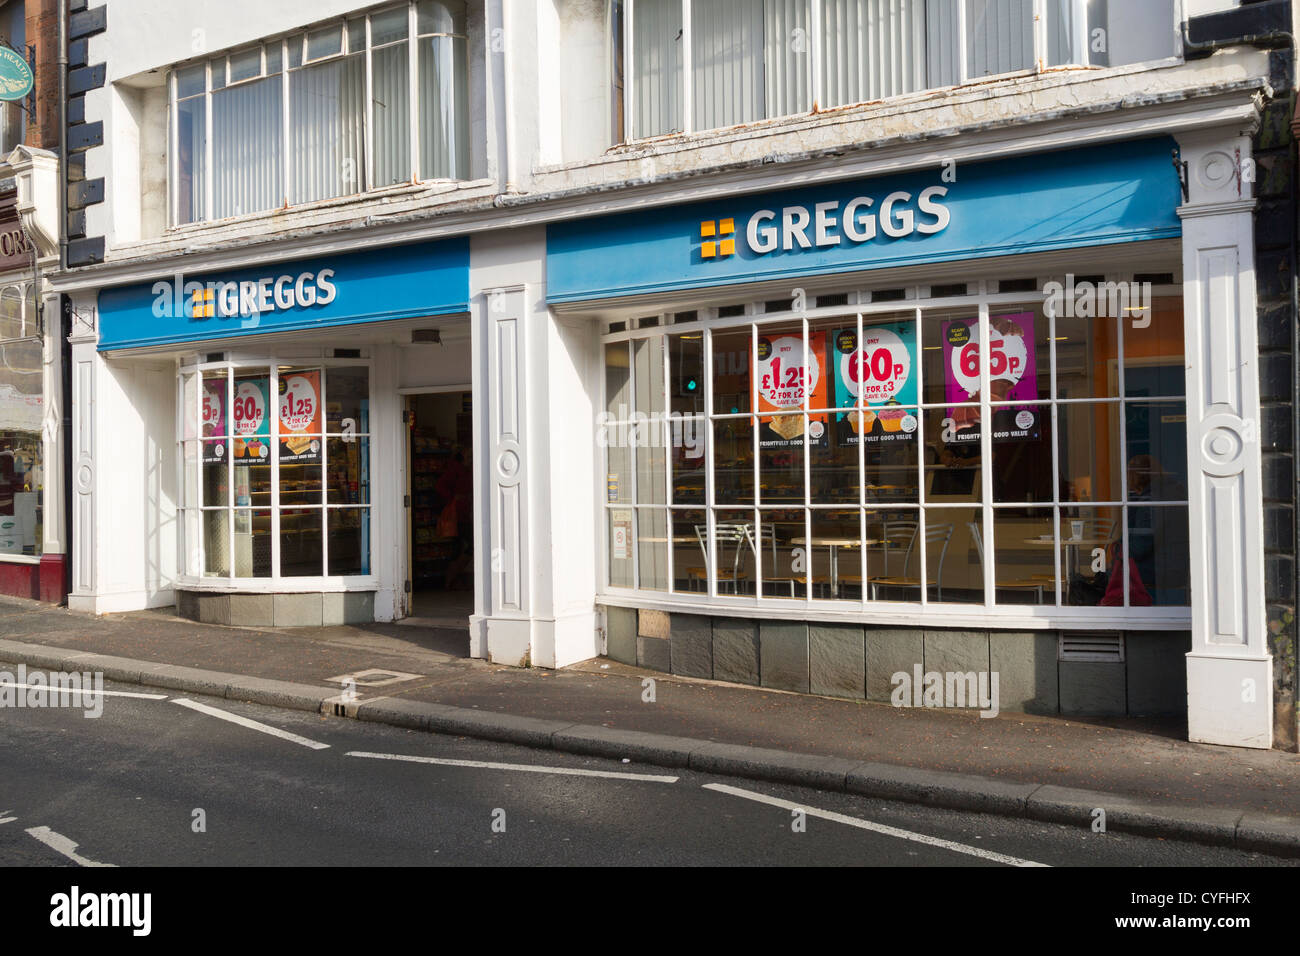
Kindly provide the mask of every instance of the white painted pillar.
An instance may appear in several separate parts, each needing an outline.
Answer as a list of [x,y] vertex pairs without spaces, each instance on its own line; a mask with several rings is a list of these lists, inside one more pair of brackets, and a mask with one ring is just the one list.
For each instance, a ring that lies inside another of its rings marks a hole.
[[62,423],[63,411],[63,368],[62,357],[60,297],[57,293],[49,293],[42,283],[36,294],[42,303],[45,326],[42,391],[44,400],[42,461],[44,466],[42,511],[43,539],[41,545],[43,558],[49,556],[61,557],[65,554],[67,540],[64,501],[65,470]]
[[596,560],[593,553],[592,476],[594,414],[591,395],[596,372],[596,339],[589,325],[577,320],[557,320],[546,307],[543,228],[476,236],[471,245],[471,304],[473,327],[473,391],[477,449],[475,456],[476,608],[471,622],[471,655],[506,664],[563,667],[599,654],[595,601]]
[[69,339],[72,349],[72,435],[70,473],[73,491],[70,520],[72,531],[72,590],[68,602],[70,609],[95,611],[98,573],[96,511],[96,458],[95,395],[101,360],[96,350],[98,335],[97,301],[95,292],[83,292],[72,295],[72,327]]
[[1261,464],[1258,434],[1260,416],[1253,236],[1253,210],[1249,139],[1232,131],[1201,131],[1179,137],[1182,160],[1187,163],[1189,200],[1178,209],[1183,228],[1183,251],[1192,614],[1192,649],[1187,656],[1189,740],[1256,748],[1271,748],[1273,723],[1272,660],[1266,645]]

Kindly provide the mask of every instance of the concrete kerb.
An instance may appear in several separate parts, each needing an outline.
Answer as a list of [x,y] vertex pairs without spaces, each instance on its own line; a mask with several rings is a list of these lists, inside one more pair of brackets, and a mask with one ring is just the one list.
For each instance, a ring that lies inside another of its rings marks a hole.
[[1022,784],[977,776],[874,763],[512,715],[387,697],[343,703],[334,689],[16,642],[0,639],[0,659],[47,669],[100,671],[110,680],[374,722],[410,729],[489,740],[582,755],[632,760],[652,764],[928,805],[936,808],[981,812],[1091,828],[1097,807],[1105,811],[1107,830],[1160,836],[1285,856],[1300,856],[1300,818],[1251,812],[1178,807],[1118,795],[1046,785]]

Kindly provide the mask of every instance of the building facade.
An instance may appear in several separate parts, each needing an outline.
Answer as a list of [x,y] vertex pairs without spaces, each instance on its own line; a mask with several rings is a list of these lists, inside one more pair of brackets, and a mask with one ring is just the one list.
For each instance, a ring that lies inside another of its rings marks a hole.
[[62,300],[50,284],[60,265],[60,175],[61,78],[58,6],[55,0],[9,0],[0,6],[0,131],[0,593],[62,603],[68,592],[64,446],[66,406],[64,364],[67,357]]
[[601,655],[661,671],[838,696],[888,700],[897,672],[998,672],[1003,710],[1072,714],[1186,715],[1191,740],[1251,747],[1294,746],[1294,274],[1294,12],[1289,2],[1032,0],[614,0],[229,3],[217,17],[203,5],[124,0],[73,13],[86,72],[69,117],[86,188],[65,268],[53,283],[70,301],[72,607],[99,612],[166,606],[203,621],[269,626],[451,617],[468,623],[471,654],[507,664],[559,667]]

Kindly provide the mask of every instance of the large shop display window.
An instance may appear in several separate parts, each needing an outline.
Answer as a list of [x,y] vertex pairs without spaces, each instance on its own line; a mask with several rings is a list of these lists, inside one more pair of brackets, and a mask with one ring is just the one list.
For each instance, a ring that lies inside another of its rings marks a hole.
[[876,305],[791,315],[788,303],[758,303],[742,319],[654,317],[606,337],[605,404],[598,438],[605,450],[604,507],[609,587],[748,599],[946,604],[1145,607],[1189,605],[1188,529],[1182,303],[1179,296],[1153,296],[1147,308],[1095,318],[1093,306],[1068,307],[1003,295],[942,307]]
[[272,579],[368,576],[371,572],[370,453],[370,369],[365,366],[304,366],[271,364],[205,367],[182,370],[180,457],[184,474],[182,516],[186,577],[209,579]]
[[42,423],[44,411],[42,349],[35,304],[29,283],[0,287],[0,559],[7,555],[39,556],[42,552],[43,456]]

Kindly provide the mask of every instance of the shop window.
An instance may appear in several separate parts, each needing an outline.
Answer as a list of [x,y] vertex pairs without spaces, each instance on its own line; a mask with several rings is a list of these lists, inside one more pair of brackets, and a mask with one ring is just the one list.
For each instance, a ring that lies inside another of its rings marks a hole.
[[423,179],[463,179],[469,176],[466,11],[462,0],[420,0],[264,43],[172,71],[173,216],[177,224],[237,216],[297,203],[327,199]]
[[[624,109],[614,115],[631,139],[725,127],[805,112],[814,107],[861,103],[1033,69],[1036,64],[1110,66],[1174,56],[1175,13],[1173,0],[1152,0],[1138,4],[1112,0],[687,0],[643,0],[613,0],[615,91]],[[1045,18],[1047,28],[1038,38],[1035,23]],[[625,62],[631,82],[622,82]]]
[[370,575],[370,369],[365,366],[268,364],[220,366],[182,372],[180,444],[184,575],[209,578],[310,578]]
[[6,555],[39,556],[42,552],[43,498],[44,466],[42,428],[44,411],[42,350],[43,345],[35,315],[35,304],[28,284],[0,287],[0,409],[4,410],[0,417],[0,560]]
[[887,305],[820,309],[808,318],[751,310],[737,319],[714,318],[687,332],[651,326],[611,334],[605,346],[605,408],[599,432],[605,461],[609,587],[703,594],[722,600],[984,605],[1179,607],[1188,606],[1186,417],[1181,299],[1175,295],[1068,309],[1047,296],[1008,302],[1005,293],[956,305],[946,288],[942,307]]

